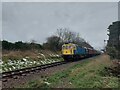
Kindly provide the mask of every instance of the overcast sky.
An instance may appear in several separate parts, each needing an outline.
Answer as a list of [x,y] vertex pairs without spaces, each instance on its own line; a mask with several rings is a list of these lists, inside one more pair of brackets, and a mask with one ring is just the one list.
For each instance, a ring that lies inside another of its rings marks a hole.
[[12,2],[3,2],[2,7],[2,27],[3,33],[2,31],[3,39],[14,42],[17,41],[25,41],[36,40],[37,42],[43,44],[41,43],[45,42],[46,38],[54,34],[58,28],[70,28],[71,31],[74,31],[80,33],[81,38],[82,37],[92,45],[93,47],[98,49],[103,47],[104,45],[104,39],[106,39],[108,38],[107,33],[107,29],[109,25],[113,22],[118,20],[118,3],[116,2],[83,2],[85,3],[79,2],[74,3],[66,2],[68,3],[62,2],[63,3],[58,3],[50,2],[52,3],[44,2],[46,3],[38,2],[35,3],[31,2],[20,2],[16,3]]

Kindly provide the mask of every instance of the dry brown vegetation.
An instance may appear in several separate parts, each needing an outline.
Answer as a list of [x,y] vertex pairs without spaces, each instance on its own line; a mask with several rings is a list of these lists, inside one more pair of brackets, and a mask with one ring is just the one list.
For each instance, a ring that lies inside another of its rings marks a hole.
[[60,54],[60,52],[53,52],[49,50],[27,50],[23,51],[17,50],[19,51],[15,50],[17,51],[10,51],[12,50],[8,51],[4,50],[2,53],[2,57],[8,59],[8,58],[11,59],[19,59],[23,58],[28,57],[32,59],[36,59],[36,61],[39,57],[39,59],[44,57],[40,54],[44,54],[46,58],[49,58],[50,56],[50,54]]
[[109,73],[107,74],[112,75],[119,78],[120,76],[120,61],[118,60],[113,60],[112,63],[113,64],[109,67],[105,67],[105,70]]

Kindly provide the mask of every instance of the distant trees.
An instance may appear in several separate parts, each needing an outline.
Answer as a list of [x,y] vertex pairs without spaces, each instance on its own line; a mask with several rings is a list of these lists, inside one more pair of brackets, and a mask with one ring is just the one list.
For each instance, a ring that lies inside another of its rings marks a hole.
[[25,43],[21,41],[20,41],[13,43],[9,42],[5,40],[3,40],[2,43],[2,50],[25,50],[38,49],[42,49],[42,45],[35,43],[31,43],[33,42],[29,43]]
[[10,50],[14,49],[14,44],[5,40],[3,40],[2,43],[2,49]]
[[51,36],[47,38],[47,42],[43,44],[43,48],[46,49],[52,50],[57,51],[55,50],[60,50],[61,47],[59,46],[60,42],[59,44],[60,38],[58,36],[52,35],[54,36]]

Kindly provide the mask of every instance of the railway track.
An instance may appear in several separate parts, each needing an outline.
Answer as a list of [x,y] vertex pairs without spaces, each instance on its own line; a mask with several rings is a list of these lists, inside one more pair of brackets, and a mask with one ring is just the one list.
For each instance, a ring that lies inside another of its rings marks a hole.
[[2,72],[1,75],[2,73],[1,77],[2,76],[0,79],[2,79],[2,81],[7,81],[8,78],[14,78],[14,76],[23,76],[27,74],[28,73],[36,72],[36,71],[48,68],[60,65],[68,63],[69,62],[62,61],[60,62],[58,62],[47,64],[42,65],[38,66],[25,68],[12,71],[6,72]]
[[17,75],[19,76],[23,74],[26,74],[31,72],[35,72],[36,70],[40,70],[45,69],[51,67],[58,66],[56,65],[61,65],[66,63],[68,62],[62,61],[61,62],[57,62],[43,65],[32,67],[21,69],[7,72],[3,72],[2,75],[2,79],[12,78],[13,77]]

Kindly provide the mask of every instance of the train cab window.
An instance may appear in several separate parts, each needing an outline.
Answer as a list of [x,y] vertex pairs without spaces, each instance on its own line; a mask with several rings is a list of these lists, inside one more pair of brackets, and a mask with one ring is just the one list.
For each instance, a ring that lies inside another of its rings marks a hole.
[[70,49],[72,47],[68,45],[67,46],[66,45],[64,49]]
[[62,46],[62,49],[65,49],[66,47],[67,46]]
[[69,46],[66,46],[66,49],[69,49]]
[[73,49],[76,49],[76,46],[74,44]]
[[70,47],[66,46],[62,46],[63,51],[64,49],[68,49]]
[[70,46],[69,45],[69,49],[72,49],[74,47]]

